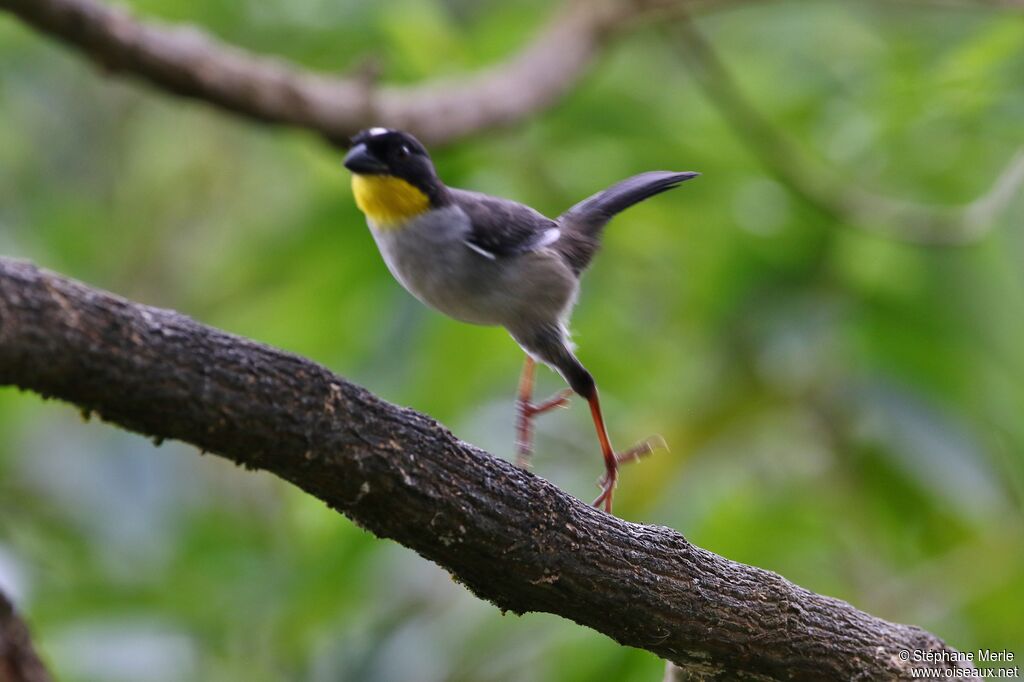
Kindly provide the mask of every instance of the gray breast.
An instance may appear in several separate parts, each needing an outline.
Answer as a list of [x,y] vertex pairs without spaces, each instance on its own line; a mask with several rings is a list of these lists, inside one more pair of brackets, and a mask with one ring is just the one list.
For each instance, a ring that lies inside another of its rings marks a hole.
[[472,323],[490,325],[501,323],[500,316],[487,305],[487,279],[491,265],[464,245],[463,240],[469,231],[469,221],[464,212],[456,206],[433,210],[410,221],[408,225],[398,228],[377,228],[370,223],[371,231],[386,264],[393,276],[412,294],[422,302],[454,318]]
[[553,322],[564,319],[575,300],[577,282],[560,258],[552,250],[544,249],[514,257],[494,259],[473,251],[464,241],[470,232],[469,219],[460,207],[453,206],[433,210],[400,228],[377,228],[371,223],[371,231],[388,268],[401,285],[422,302],[455,319],[480,325],[502,325],[510,329],[520,327],[525,318],[538,318]]

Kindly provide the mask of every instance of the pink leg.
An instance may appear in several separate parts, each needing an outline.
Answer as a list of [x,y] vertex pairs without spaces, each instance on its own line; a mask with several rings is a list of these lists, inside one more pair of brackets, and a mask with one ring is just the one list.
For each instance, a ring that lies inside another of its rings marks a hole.
[[527,354],[519,384],[517,395],[516,445],[517,465],[523,468],[528,468],[530,457],[532,453],[533,417],[553,409],[566,406],[572,391],[568,389],[560,392],[551,398],[537,404],[531,402],[532,397],[536,362]]

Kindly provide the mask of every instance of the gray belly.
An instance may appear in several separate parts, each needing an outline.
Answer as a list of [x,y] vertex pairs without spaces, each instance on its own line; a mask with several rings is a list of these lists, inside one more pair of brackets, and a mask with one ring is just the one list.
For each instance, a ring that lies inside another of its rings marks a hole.
[[566,317],[575,299],[577,282],[555,253],[544,250],[498,261],[491,260],[471,250],[462,242],[469,229],[465,216],[459,209],[443,209],[404,228],[378,230],[371,225],[371,231],[390,271],[403,287],[425,304],[453,318],[474,324],[518,327],[525,318],[556,322]]

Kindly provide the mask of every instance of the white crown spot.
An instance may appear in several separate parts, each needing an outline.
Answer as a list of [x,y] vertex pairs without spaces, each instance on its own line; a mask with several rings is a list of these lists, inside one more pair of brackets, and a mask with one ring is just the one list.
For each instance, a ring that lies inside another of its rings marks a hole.
[[378,127],[373,127],[367,131],[370,136],[377,136],[385,134],[389,132],[388,128]]

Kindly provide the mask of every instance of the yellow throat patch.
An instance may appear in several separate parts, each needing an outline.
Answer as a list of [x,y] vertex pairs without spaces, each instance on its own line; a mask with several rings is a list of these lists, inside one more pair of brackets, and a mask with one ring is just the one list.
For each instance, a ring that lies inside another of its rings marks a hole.
[[352,174],[352,187],[355,201],[359,209],[378,227],[396,227],[402,222],[428,210],[430,205],[429,197],[419,189],[405,180],[392,176]]

